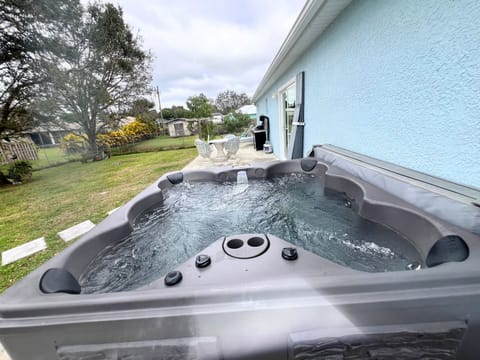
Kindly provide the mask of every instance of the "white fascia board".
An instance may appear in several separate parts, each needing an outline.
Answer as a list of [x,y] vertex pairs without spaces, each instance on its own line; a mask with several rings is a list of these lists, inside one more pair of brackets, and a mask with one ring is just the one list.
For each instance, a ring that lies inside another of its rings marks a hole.
[[274,83],[311,45],[351,2],[351,0],[308,0],[304,6],[293,26],[273,60],[253,96],[253,101],[257,102],[260,98]]

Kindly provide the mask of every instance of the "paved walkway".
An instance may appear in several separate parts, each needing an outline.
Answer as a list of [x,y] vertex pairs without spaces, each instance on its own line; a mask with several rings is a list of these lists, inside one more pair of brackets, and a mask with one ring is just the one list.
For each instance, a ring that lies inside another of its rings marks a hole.
[[216,160],[217,155],[216,150],[212,151],[210,160],[199,156],[190,163],[184,167],[184,170],[194,170],[215,167],[227,166],[238,167],[251,165],[253,163],[274,161],[277,160],[276,156],[272,154],[267,154],[262,151],[256,151],[253,146],[253,142],[246,142],[240,144],[239,152],[227,160]]
[[6,352],[0,342],[0,360],[10,360],[10,358]]

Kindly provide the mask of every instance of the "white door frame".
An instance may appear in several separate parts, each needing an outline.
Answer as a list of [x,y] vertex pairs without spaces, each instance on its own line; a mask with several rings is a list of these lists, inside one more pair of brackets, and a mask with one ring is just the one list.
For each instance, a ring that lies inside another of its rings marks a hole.
[[279,123],[280,145],[280,160],[287,160],[288,150],[286,146],[286,140],[287,140],[285,135],[286,119],[282,94],[285,90],[296,82],[296,77],[293,77],[279,88],[277,92],[277,96],[278,110],[279,118],[278,125]]

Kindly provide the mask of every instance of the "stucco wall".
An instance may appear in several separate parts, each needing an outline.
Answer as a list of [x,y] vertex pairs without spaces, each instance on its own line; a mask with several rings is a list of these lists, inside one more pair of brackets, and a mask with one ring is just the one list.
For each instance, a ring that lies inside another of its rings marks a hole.
[[335,21],[312,46],[257,103],[257,115],[268,114],[271,119],[271,138],[274,150],[279,152],[278,102],[272,97],[279,87],[301,71],[305,71],[305,153],[315,144],[329,143],[377,158],[464,184],[480,187],[480,2],[475,0],[465,1],[433,0],[427,1],[364,0],[353,2]]

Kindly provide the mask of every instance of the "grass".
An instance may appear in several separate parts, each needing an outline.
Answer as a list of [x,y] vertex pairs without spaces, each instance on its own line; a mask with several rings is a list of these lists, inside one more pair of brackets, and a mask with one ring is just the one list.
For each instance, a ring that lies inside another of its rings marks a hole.
[[[40,148],[38,151],[39,160],[31,160],[30,162],[34,171],[37,170],[59,165],[74,161],[78,161],[81,159],[81,155],[73,156],[66,156],[63,152],[59,147],[50,147],[48,148]],[[0,166],[0,171],[6,173],[9,166],[9,163],[4,165]]]
[[137,143],[124,145],[117,147],[111,149],[113,155],[117,154],[136,153],[164,150],[191,148],[195,147],[194,142],[195,136],[173,138],[168,136],[159,136],[152,139],[147,140]]
[[62,150],[58,147],[50,147],[48,148],[39,148],[38,154],[39,160],[31,161],[34,170],[41,169],[65,163],[72,161],[80,160],[81,156],[80,155],[74,156],[68,156],[64,154]]
[[[195,136],[173,138],[169,136],[162,135],[157,137],[136,143],[123,145],[122,146],[111,148],[112,155],[120,155],[136,153],[152,152],[164,150],[183,149],[195,147],[194,142]],[[71,155],[67,156],[60,148],[59,146],[40,148],[38,152],[38,160],[31,161],[33,170],[37,170],[59,165],[74,161],[80,161],[82,155]],[[0,171],[6,172],[8,165],[0,165]]]
[[31,182],[25,184],[0,188],[0,251],[4,251],[34,239],[44,236],[48,245],[48,249],[29,257],[0,268],[0,292],[36,268],[42,263],[55,255],[67,246],[56,234],[60,231],[88,219],[96,223],[106,217],[108,211],[123,204],[163,174],[183,167],[197,155],[196,148],[178,150],[116,156],[104,161],[84,164],[77,162],[35,171]]

